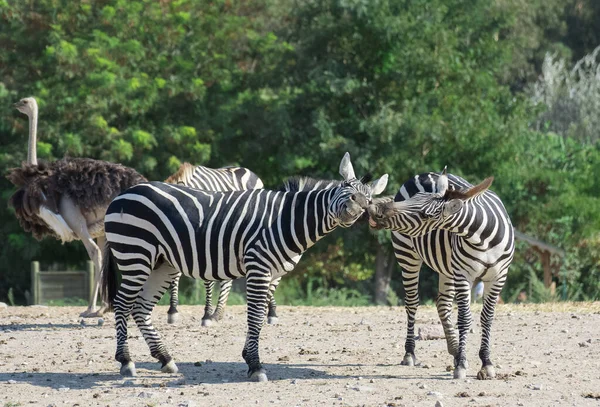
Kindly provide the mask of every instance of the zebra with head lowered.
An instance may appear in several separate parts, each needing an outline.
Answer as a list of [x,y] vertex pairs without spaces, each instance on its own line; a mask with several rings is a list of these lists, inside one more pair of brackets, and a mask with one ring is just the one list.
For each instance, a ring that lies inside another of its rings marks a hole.
[[[408,325],[404,359],[402,365],[415,365],[415,350],[414,332],[415,316],[419,301],[418,294],[419,271],[423,262],[439,274],[439,293],[436,303],[439,315],[445,332],[449,353],[454,356],[454,378],[465,378],[467,365],[466,356],[466,338],[472,319],[470,305],[471,285],[476,277],[484,282],[483,307],[481,313],[482,338],[479,355],[483,366],[476,377],[483,379],[496,377],[490,357],[490,336],[495,306],[504,283],[514,252],[514,231],[508,215],[499,197],[488,189],[494,178],[489,178],[475,186],[454,175],[446,175],[445,171],[440,175],[433,173],[421,174],[403,184],[395,198],[395,202],[384,202],[369,206],[368,211],[370,226],[376,229],[391,229],[395,256],[402,269]],[[458,306],[458,341],[451,320],[452,304],[456,295]]]
[[[183,163],[178,171],[165,180],[166,183],[179,184],[202,190],[219,192],[258,189],[265,188],[262,180],[252,171],[243,167],[226,167],[215,169],[202,166],[194,166],[188,163]],[[213,321],[218,321],[222,318],[227,300],[232,287],[232,279],[220,282],[220,291],[216,309],[212,306],[212,295],[215,283],[214,281],[205,281],[206,297],[205,311],[202,321],[202,326],[210,326]],[[168,313],[168,323],[176,323],[179,315],[177,310],[180,273],[172,282],[169,290],[171,295]],[[268,323],[276,323],[277,319],[276,310],[276,303],[273,296],[270,296],[268,307]],[[271,284],[271,292],[275,291],[280,279],[276,279]]]
[[[161,182],[143,183],[129,189],[113,200],[106,213],[105,222],[107,241],[107,253],[103,271],[103,284],[108,303],[114,308],[117,337],[116,360],[121,363],[121,375],[135,375],[135,366],[131,359],[127,339],[127,319],[131,314],[150,348],[151,355],[160,361],[163,372],[176,372],[177,368],[151,322],[151,311],[173,279],[181,273],[194,278],[217,281],[246,277],[248,333],[242,354],[249,368],[248,377],[260,381],[266,381],[267,377],[259,359],[259,338],[272,279],[293,270],[302,254],[319,240],[338,227],[350,227],[364,212],[374,195],[381,193],[387,184],[387,174],[370,184],[356,178],[347,153],[340,164],[340,173],[345,180],[333,187],[303,191],[272,191],[263,189],[227,192],[209,192]],[[117,270],[122,274],[121,285],[117,287]],[[304,182],[314,185],[315,181]]]

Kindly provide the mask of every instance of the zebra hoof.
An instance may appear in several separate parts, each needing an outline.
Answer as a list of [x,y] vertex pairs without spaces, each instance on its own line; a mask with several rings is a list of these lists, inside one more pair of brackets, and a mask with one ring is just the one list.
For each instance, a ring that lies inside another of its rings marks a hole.
[[491,365],[486,365],[488,366],[483,366],[477,375],[477,379],[481,380],[485,380],[492,379],[496,376],[494,367]]
[[454,371],[454,379],[466,379],[466,369],[461,367],[456,367]]
[[165,365],[161,368],[161,371],[164,373],[176,373],[178,372],[178,368],[173,360],[171,360]]
[[265,369],[260,369],[256,371],[252,373],[251,373],[249,377],[251,381],[262,382],[267,382],[268,380]]
[[410,354],[406,354],[400,364],[404,366],[415,366],[416,362],[415,356]]
[[136,376],[136,373],[135,364],[131,361],[121,365],[120,371],[120,375],[130,377]]
[[202,319],[201,326],[203,326],[208,327],[213,325],[213,323],[212,319]]
[[170,313],[172,314],[168,314],[168,318],[167,322],[170,324],[174,324],[178,322],[180,317],[179,314],[180,313]]
[[278,324],[278,317],[268,317],[267,322],[270,325],[274,325]]

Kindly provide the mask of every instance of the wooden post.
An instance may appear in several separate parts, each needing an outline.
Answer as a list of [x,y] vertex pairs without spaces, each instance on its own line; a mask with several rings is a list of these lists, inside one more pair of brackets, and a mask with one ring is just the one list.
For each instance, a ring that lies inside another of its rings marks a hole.
[[541,259],[542,265],[544,272],[544,284],[545,288],[550,288],[552,281],[552,274],[550,262],[550,252],[548,251],[544,251],[542,252],[541,253]]
[[94,268],[94,264],[92,261],[88,260],[86,263],[86,268],[87,274],[86,272],[88,286],[89,298],[90,305],[95,306],[95,304],[90,304],[93,299],[93,295],[95,287]]
[[32,301],[32,305],[38,304],[40,299],[39,296],[39,278],[40,266],[38,261],[31,261],[31,283]]

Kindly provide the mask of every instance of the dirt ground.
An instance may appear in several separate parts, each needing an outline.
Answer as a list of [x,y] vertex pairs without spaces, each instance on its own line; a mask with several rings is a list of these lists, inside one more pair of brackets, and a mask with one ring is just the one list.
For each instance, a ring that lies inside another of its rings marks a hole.
[[[10,307],[0,310],[0,406],[155,406],[162,405],[185,406],[435,406],[438,400],[442,406],[600,406],[600,304],[561,304],[536,306],[499,305],[493,327],[492,356],[499,378],[480,382],[475,376],[480,365],[478,355],[480,328],[478,322],[480,306],[474,308],[475,325],[468,341],[469,372],[467,380],[454,380],[448,367],[453,363],[443,340],[417,341],[417,357],[422,365],[414,367],[401,366],[406,319],[403,307],[322,308],[302,307],[279,307],[279,325],[263,327],[260,350],[270,381],[266,383],[247,382],[246,367],[241,355],[246,329],[244,306],[229,307],[224,321],[208,328],[200,327],[201,307],[183,306],[179,325],[170,327],[166,322],[166,307],[158,307],[153,318],[180,370],[178,374],[168,375],[160,372],[158,362],[152,359],[137,327],[130,325],[130,345],[139,376],[125,379],[118,375],[118,365],[113,359],[115,347],[113,314],[107,314],[103,325],[98,327],[98,319],[88,319],[83,326],[78,315],[84,309],[73,307]],[[420,307],[416,326],[439,323],[434,307]]]

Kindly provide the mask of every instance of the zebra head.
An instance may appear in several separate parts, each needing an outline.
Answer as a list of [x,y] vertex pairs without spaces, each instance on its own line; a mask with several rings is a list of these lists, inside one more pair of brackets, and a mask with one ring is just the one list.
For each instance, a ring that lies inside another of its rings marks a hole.
[[448,188],[448,180],[445,169],[438,178],[436,186],[436,192],[420,192],[403,201],[397,202],[383,202],[368,206],[369,224],[373,229],[388,229],[412,236],[421,236],[435,229],[451,229],[453,224],[463,216],[468,203],[485,192],[492,185],[493,177],[486,178],[483,182],[475,186],[456,190]]
[[370,182],[370,176],[366,176],[360,179],[357,179],[354,172],[349,153],[346,153],[341,161],[339,171],[344,180],[335,188],[335,192],[330,202],[328,209],[329,215],[342,227],[350,227],[354,222],[360,218],[366,209],[372,202],[372,197],[383,192],[387,184],[388,178],[387,174],[374,181]]

